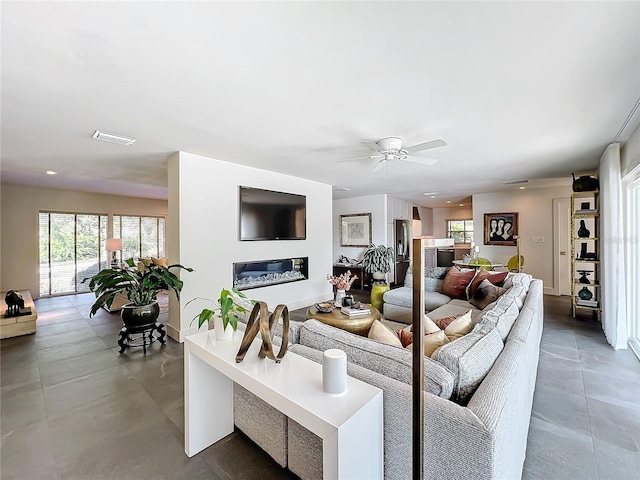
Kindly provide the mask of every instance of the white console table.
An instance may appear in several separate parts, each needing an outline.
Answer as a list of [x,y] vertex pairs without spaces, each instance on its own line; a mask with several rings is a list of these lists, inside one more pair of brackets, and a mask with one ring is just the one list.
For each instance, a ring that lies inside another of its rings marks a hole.
[[287,353],[279,365],[269,359],[259,359],[260,337],[255,340],[241,363],[236,363],[235,358],[244,332],[236,331],[232,341],[216,341],[213,332],[208,331],[188,336],[184,342],[185,396],[185,451],[189,458],[233,432],[233,382],[236,382],[321,438],[323,442],[323,475],[325,479],[363,479],[370,480],[383,478],[383,394],[381,389],[349,377],[347,393],[339,395],[325,394],[322,388],[321,365],[291,352]]

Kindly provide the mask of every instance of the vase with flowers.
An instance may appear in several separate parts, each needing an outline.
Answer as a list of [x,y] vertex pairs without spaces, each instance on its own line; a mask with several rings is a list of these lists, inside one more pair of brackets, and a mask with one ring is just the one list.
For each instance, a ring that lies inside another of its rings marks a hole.
[[347,272],[337,276],[333,275],[327,275],[327,279],[331,285],[336,287],[335,303],[341,306],[346,293],[351,287],[354,281],[358,278],[357,275],[352,275],[348,269]]

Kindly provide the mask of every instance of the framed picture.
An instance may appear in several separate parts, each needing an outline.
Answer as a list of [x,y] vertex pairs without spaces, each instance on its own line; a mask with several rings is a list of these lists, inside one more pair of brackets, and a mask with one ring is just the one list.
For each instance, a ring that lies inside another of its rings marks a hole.
[[484,214],[484,245],[516,246],[516,239],[518,235],[518,212],[513,213],[490,213]]
[[371,242],[371,213],[359,213],[361,214],[340,215],[340,224],[341,246],[345,246],[368,247]]

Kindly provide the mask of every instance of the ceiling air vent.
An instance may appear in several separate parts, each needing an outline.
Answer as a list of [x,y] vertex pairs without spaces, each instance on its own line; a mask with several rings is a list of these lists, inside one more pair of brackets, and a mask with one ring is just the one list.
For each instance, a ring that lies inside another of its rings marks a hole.
[[92,136],[92,138],[103,141],[113,143],[124,145],[130,145],[137,141],[137,138],[127,137],[122,135],[103,132],[96,130]]
[[528,179],[520,179],[516,180],[512,180],[504,181],[502,183],[506,185],[512,185],[528,183]]

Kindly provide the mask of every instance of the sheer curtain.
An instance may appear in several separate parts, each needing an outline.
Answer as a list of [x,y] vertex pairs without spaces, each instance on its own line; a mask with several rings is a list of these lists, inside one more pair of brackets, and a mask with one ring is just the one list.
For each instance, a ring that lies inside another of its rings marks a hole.
[[620,165],[620,147],[619,143],[609,144],[600,161],[601,221],[601,257],[602,325],[607,341],[616,349],[627,349],[627,337],[626,301],[624,233],[622,193],[622,187]]

